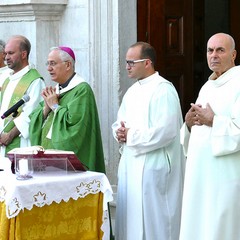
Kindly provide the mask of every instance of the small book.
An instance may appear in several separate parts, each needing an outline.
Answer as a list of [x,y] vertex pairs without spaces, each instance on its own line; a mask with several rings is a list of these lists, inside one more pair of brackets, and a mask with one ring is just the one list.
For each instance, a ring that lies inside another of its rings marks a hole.
[[[39,160],[43,164],[44,162],[44,166],[48,166],[52,165],[61,167],[60,160],[67,160],[68,165],[67,169],[71,171],[86,171],[87,167],[80,161],[73,151],[68,151],[52,149],[45,149],[41,146],[30,146],[32,147],[15,148],[8,152],[7,155],[10,160],[11,160],[13,164],[16,154],[18,158],[30,158],[34,160]],[[13,165],[12,170],[13,170],[14,166]]]

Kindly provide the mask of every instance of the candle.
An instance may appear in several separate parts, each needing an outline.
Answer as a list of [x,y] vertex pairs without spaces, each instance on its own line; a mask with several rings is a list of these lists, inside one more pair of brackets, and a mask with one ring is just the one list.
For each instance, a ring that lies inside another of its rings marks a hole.
[[20,159],[19,162],[19,173],[21,176],[28,175],[29,171],[28,166],[28,160],[26,159]]

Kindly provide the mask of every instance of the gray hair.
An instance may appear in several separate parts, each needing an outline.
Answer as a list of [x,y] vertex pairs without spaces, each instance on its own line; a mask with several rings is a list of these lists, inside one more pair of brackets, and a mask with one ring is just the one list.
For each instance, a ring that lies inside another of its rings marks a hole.
[[66,52],[62,50],[58,47],[53,47],[49,49],[51,50],[50,51],[56,50],[59,51],[59,55],[61,60],[64,61],[70,61],[72,65],[74,71],[75,69],[75,60]]
[[231,42],[231,44],[232,50],[235,50],[235,42],[232,36],[228,35]]
[[236,50],[235,49],[235,41],[232,36],[226,33],[225,33],[219,32],[221,33],[217,33],[211,36],[208,41],[207,44],[211,38],[214,37],[219,36],[223,36],[229,40],[231,52],[232,51]]
[[0,40],[0,51],[1,53],[4,52],[6,43],[2,40]]

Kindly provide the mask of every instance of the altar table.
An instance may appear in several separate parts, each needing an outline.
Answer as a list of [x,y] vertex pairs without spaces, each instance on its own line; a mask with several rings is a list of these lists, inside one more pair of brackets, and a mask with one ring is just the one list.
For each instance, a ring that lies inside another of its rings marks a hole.
[[96,240],[101,239],[108,240],[110,235],[110,228],[108,210],[108,202],[112,201],[112,189],[106,176],[102,173],[88,171],[86,172],[69,172],[64,174],[60,172],[50,173],[38,173],[28,180],[17,180],[14,174],[4,172],[0,172],[0,240]]

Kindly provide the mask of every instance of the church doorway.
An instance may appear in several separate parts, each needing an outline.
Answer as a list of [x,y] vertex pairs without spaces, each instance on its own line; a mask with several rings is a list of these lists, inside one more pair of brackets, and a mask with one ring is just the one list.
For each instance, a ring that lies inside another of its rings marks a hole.
[[188,111],[191,102],[195,102],[198,94],[199,90],[206,80],[210,73],[206,61],[206,42],[210,36],[217,32],[225,32],[231,34],[235,39],[236,43],[236,47],[239,53],[236,63],[239,64],[240,52],[238,43],[240,43],[240,31],[238,23],[240,22],[240,14],[239,16],[240,2],[237,0],[228,0],[224,1],[220,0],[207,0],[203,1],[195,0],[137,0],[137,35],[138,41],[144,41],[148,42],[156,48],[158,60],[156,70],[164,77],[172,82],[175,86],[178,92],[180,98],[182,109],[184,115]]

